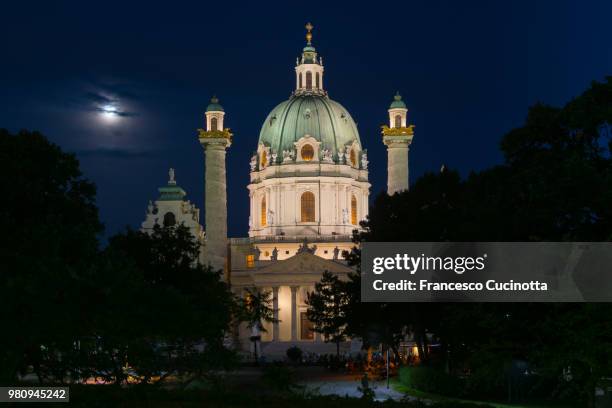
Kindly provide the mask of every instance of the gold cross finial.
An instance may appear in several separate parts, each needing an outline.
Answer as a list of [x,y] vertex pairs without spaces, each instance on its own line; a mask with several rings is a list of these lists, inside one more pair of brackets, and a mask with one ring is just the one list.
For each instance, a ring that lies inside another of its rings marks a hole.
[[309,45],[311,45],[312,35],[312,33],[311,32],[314,27],[309,21],[305,26],[305,27],[307,31],[306,37],[308,46]]

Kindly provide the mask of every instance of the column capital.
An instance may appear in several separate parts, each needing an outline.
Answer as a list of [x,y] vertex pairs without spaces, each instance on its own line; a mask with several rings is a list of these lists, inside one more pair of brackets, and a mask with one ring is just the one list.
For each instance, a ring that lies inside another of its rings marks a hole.
[[407,148],[411,144],[413,137],[412,135],[383,135],[383,143],[389,148],[400,147]]
[[[227,128],[223,131],[204,131],[203,129],[199,129],[199,140],[201,145],[206,149],[214,148],[221,149],[225,149],[231,146],[232,140],[232,135]],[[213,133],[216,134],[227,131],[228,131],[228,136],[226,137],[220,134],[213,136],[209,134]]]
[[383,136],[413,136],[414,134],[414,125],[410,125],[402,127],[390,127],[386,125],[382,125],[384,126],[381,126]]

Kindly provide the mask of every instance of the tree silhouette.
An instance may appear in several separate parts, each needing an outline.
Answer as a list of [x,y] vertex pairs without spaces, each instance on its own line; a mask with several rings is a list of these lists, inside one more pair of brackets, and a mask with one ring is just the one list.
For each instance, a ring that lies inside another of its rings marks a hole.
[[247,322],[247,327],[253,331],[250,339],[254,347],[254,360],[257,365],[259,361],[258,347],[261,337],[260,332],[267,332],[263,323],[276,323],[281,321],[275,318],[275,311],[272,306],[273,300],[271,291],[263,291],[258,288],[247,288],[245,296],[243,300],[243,315],[242,320]]
[[336,344],[336,353],[339,358],[340,343],[346,340],[346,308],[349,301],[346,283],[341,281],[338,276],[327,271],[322,274],[321,280],[315,284],[315,291],[307,293],[307,317],[313,323],[314,331],[322,334],[326,342],[332,342]]

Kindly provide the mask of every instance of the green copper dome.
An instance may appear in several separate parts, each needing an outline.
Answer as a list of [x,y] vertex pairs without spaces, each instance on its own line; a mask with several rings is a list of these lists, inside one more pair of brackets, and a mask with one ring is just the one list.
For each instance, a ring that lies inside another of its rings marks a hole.
[[289,100],[283,102],[276,106],[267,117],[260,131],[259,142],[269,147],[280,155],[283,150],[291,150],[295,149],[294,143],[307,134],[321,142],[321,150],[328,149],[335,154],[339,151],[344,151],[346,147],[356,141],[361,149],[361,143],[356,125],[349,113],[343,106],[323,95],[307,94],[293,95]]
[[402,98],[398,91],[394,97],[394,99],[390,106],[390,109],[399,108],[406,109],[406,105],[402,100]]
[[219,99],[215,96],[213,96],[210,101],[210,104],[207,106],[206,111],[206,112],[215,111],[219,111],[223,112],[224,111],[223,107],[219,104]]

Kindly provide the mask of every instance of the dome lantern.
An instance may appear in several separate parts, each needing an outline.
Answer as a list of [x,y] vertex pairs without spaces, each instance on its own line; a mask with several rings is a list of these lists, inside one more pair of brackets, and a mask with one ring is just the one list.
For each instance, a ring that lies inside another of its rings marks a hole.
[[325,95],[323,84],[323,76],[324,68],[322,63],[322,59],[318,57],[316,50],[312,44],[312,33],[313,25],[308,22],[305,27],[307,31],[306,38],[307,43],[303,50],[301,58],[298,58],[295,69],[296,73],[296,85],[295,94],[320,94]]
[[388,109],[389,115],[389,128],[394,128],[398,129],[406,127],[406,123],[407,115],[408,110],[405,103],[402,100],[402,98],[398,91]]
[[210,101],[209,105],[207,106],[205,114],[206,116],[206,130],[210,132],[211,131],[222,131],[224,128],[224,117],[225,113],[223,107],[219,103],[219,99],[215,96],[213,96]]

